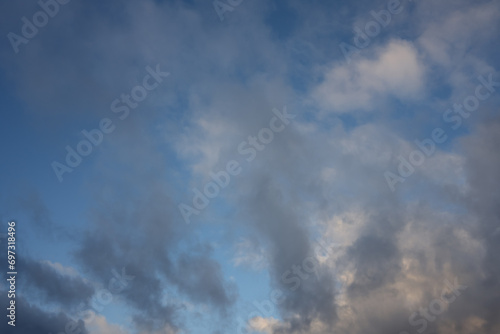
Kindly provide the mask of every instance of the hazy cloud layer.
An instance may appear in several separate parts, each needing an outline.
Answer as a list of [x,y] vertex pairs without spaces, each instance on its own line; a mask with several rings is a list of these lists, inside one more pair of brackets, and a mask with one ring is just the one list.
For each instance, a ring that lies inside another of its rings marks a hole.
[[[218,10],[211,1],[147,1],[75,2],[59,5],[58,13],[16,52],[7,36],[0,52],[5,120],[0,198],[2,221],[18,221],[18,284],[16,329],[1,322],[2,333],[60,333],[73,324],[88,334],[224,333],[309,334],[418,333],[459,334],[497,334],[500,330],[500,194],[499,49],[500,4],[494,1],[400,1],[401,10],[347,62],[339,44],[356,45],[356,33],[395,3],[391,2],[218,1]],[[115,128],[59,181],[51,163],[67,164],[67,145],[78,153],[78,143],[89,138],[81,130],[98,129],[102,118],[109,118]],[[23,16],[31,20],[41,5],[31,2],[0,4],[2,34],[22,34]],[[134,99],[150,74],[149,67],[169,73],[142,99]],[[182,203],[191,208],[189,225],[178,206]],[[392,190],[385,176],[388,171],[398,178]],[[229,162],[236,162],[241,171],[231,175]],[[445,138],[442,142],[431,141],[436,130]],[[5,304],[8,287],[4,282],[0,290]],[[462,126],[453,128],[458,116]]]

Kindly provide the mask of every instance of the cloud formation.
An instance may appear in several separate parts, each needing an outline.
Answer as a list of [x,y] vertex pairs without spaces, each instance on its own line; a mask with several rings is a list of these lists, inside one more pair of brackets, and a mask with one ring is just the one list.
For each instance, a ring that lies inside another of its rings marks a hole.
[[[498,32],[500,5],[493,1],[442,1],[437,3],[401,1],[402,10],[381,33],[348,64],[338,45],[352,37],[352,30],[371,17],[371,11],[387,7],[387,2],[227,1],[234,8],[221,20],[211,1],[131,1],[69,2],[27,43],[14,52],[7,37],[0,52],[2,96],[6,106],[3,145],[5,154],[0,195],[2,221],[18,220],[18,264],[17,329],[1,323],[2,333],[60,333],[74,327],[84,334],[229,333],[302,334],[422,333],[455,334],[497,334],[500,330],[500,265],[498,258],[500,231],[500,154]],[[49,164],[64,155],[66,145],[85,139],[81,130],[95,128],[103,117],[119,124],[81,164],[59,182]],[[193,200],[193,189],[201,188],[233,160],[240,162],[241,170],[188,225],[177,207]],[[407,157],[437,127],[448,135],[409,177],[392,192],[383,174],[398,167],[400,156]],[[122,121],[112,108],[113,102],[143,83],[146,67],[159,65],[170,75]],[[476,90],[478,77],[489,78],[489,96],[456,130],[442,117],[458,115],[451,107]],[[2,3],[0,33],[21,32],[24,16],[31,18],[41,7],[34,3]],[[258,145],[259,133],[284,109],[294,117],[267,145]],[[256,152],[252,160],[241,154],[240,143]],[[0,290],[6,300],[5,285]]]

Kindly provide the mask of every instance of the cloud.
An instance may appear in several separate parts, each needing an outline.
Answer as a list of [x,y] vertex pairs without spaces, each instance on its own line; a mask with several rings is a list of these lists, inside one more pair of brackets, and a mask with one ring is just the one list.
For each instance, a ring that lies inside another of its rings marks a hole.
[[52,303],[56,303],[64,308],[69,309],[73,308],[82,303],[88,302],[96,290],[92,284],[75,273],[74,269],[62,267],[60,264],[56,264],[46,261],[38,261],[28,258],[22,258],[17,261],[20,269],[24,274],[21,280],[26,288],[33,288],[39,291],[46,302]]
[[85,324],[90,334],[130,334],[130,332],[121,326],[114,324],[109,324],[105,317],[101,315],[97,315],[90,321],[86,321]]
[[222,311],[226,311],[226,307],[232,305],[235,301],[237,297],[236,288],[231,282],[225,282],[220,266],[217,262],[202,254],[183,254],[178,258],[176,273],[177,283],[180,289],[183,291],[195,301],[203,303],[208,303],[222,308]]
[[[189,236],[189,230],[178,213],[176,204],[168,193],[170,187],[167,181],[158,183],[158,175],[164,175],[167,180],[165,163],[154,149],[155,143],[139,135],[133,139],[129,135],[110,143],[116,148],[100,161],[99,169],[93,189],[95,198],[91,227],[84,236],[75,254],[77,260],[98,283],[107,284],[112,274],[112,269],[125,268],[128,275],[134,276],[131,286],[119,294],[132,310],[134,324],[139,331],[158,331],[167,325],[175,329],[181,325],[178,315],[185,306],[168,297],[168,293],[172,291],[183,295],[191,301],[212,306],[223,317],[227,315],[237,296],[237,291],[224,275],[219,264],[211,256],[211,247]],[[124,167],[118,172],[112,168],[117,163]],[[183,251],[184,243],[188,245],[189,252]],[[145,160],[148,165],[148,170],[143,170]],[[130,182],[123,183],[122,179],[129,179]],[[128,142],[124,146],[122,140]]]
[[[55,219],[71,214],[72,207],[45,207],[45,203],[59,203],[60,198],[74,198],[82,208],[85,232],[72,234],[71,245],[52,245],[56,251],[67,254],[73,265],[21,256],[23,296],[19,298],[20,332],[60,332],[72,317],[75,306],[89,301],[98,287],[104,287],[121,267],[135,279],[116,298],[131,320],[130,330],[98,314],[92,322],[78,323],[91,333],[142,334],[197,332],[202,307],[210,325],[202,329],[216,333],[233,332],[231,318],[238,316],[250,285],[227,278],[244,265],[257,268],[284,297],[276,318],[253,317],[248,326],[265,334],[396,333],[415,330],[407,318],[440,296],[444,285],[456,278],[469,287],[434,320],[426,322],[428,334],[499,333],[499,283],[499,162],[500,126],[494,110],[478,118],[436,151],[396,193],[389,190],[382,173],[396,165],[397,157],[416,149],[413,140],[441,122],[441,111],[475,88],[470,79],[496,68],[498,4],[491,0],[472,4],[468,1],[414,2],[380,36],[380,45],[373,45],[350,64],[346,64],[335,43],[368,13],[370,2],[337,3],[289,1],[284,11],[277,2],[245,1],[221,24],[210,1],[176,1],[72,2],[16,57],[2,50],[0,57],[13,95],[20,104],[22,124],[40,139],[41,156],[48,157],[69,140],[102,117],[116,117],[109,107],[112,101],[135,86],[144,75],[144,66],[157,64],[173,74],[100,146],[97,153],[69,176],[74,183],[54,189],[44,180],[45,172],[31,168],[33,156],[22,166],[33,173],[31,182],[49,187],[47,191],[24,197],[19,206],[29,219],[47,227],[57,226]],[[176,205],[230,160],[241,159],[237,145],[269,124],[272,108],[284,108],[298,117],[242,170],[220,194],[214,205],[189,226],[184,224]],[[296,268],[307,259],[317,260],[317,268],[295,288],[286,278],[297,277]],[[1,22],[5,32],[36,5],[12,3],[12,16]],[[318,239],[332,248],[327,252],[316,252]],[[45,247],[44,241],[36,240],[31,250]],[[66,311],[59,314],[46,311],[44,307]],[[64,222],[66,230],[76,226]]]
[[243,239],[235,245],[236,250],[234,255],[233,262],[235,266],[243,266],[251,268],[254,270],[259,271],[264,269],[268,266],[265,251],[256,242],[249,239]]
[[413,100],[422,96],[425,76],[425,66],[421,61],[417,50],[410,42],[399,40],[392,40],[384,47],[379,48],[372,59],[365,58],[357,60],[351,65],[346,64],[336,65],[326,71],[323,81],[314,89],[312,96],[321,108],[328,112],[343,113],[358,110],[371,111],[375,110],[388,98],[393,97],[402,100]]
[[[479,50],[471,48],[488,42],[495,35],[494,30],[500,16],[500,12],[498,6],[492,2],[479,3],[475,6],[453,8],[453,4],[445,13],[441,6],[443,5],[431,5],[431,8],[425,8],[429,11],[422,15],[424,19],[420,25],[423,32],[421,36],[417,39],[417,42],[432,61],[446,68],[454,67],[459,68],[463,66],[468,62],[473,61],[478,63],[478,65],[482,63],[481,58],[476,56]],[[439,8],[438,10],[432,10],[433,6]],[[481,72],[481,68],[476,68],[476,71]],[[437,15],[442,16],[438,19],[435,19]]]
[[[17,296],[16,299],[16,325],[14,329],[15,332],[20,334],[41,333],[58,333],[65,330],[66,326],[80,332],[82,334],[90,334],[82,321],[73,319],[63,312],[58,313],[48,312],[37,306],[30,303],[22,297]],[[4,333],[9,333],[13,327],[7,324],[7,321],[2,321],[0,328]],[[6,295],[6,291],[2,291],[2,294]]]
[[269,318],[255,317],[256,318],[252,318],[249,322],[249,326],[251,329],[260,333],[272,334],[273,332],[273,328],[278,327],[276,326],[280,323],[278,319],[273,318]]

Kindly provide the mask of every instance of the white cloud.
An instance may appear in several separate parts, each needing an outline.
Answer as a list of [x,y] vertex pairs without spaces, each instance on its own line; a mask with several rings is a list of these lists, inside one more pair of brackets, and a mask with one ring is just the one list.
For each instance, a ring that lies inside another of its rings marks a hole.
[[276,319],[271,317],[271,318],[256,317],[249,320],[249,328],[260,333],[272,334],[273,332],[273,328],[279,324],[280,324],[279,320]]
[[425,69],[419,58],[417,50],[411,43],[400,40],[392,40],[386,47],[378,50],[376,59],[363,59],[351,64],[336,65],[326,73],[325,79],[313,92],[313,97],[318,103],[321,108],[338,113],[342,113],[360,109],[369,111],[375,109],[378,101],[391,97],[402,99],[414,99],[419,97],[423,91]]
[[121,326],[114,324],[108,323],[105,317],[101,315],[97,315],[91,319],[93,320],[87,321],[85,324],[90,333],[91,334],[130,334],[130,332],[126,330]]
[[57,262],[52,262],[47,260],[43,260],[39,262],[47,265],[52,268],[59,273],[66,276],[76,277],[80,276],[76,269],[72,268],[74,267],[65,266]]

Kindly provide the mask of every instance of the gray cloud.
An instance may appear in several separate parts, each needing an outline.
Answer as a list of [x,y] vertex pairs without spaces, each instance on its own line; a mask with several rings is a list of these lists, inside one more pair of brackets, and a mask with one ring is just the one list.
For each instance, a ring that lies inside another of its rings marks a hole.
[[16,297],[16,309],[17,315],[15,328],[8,325],[6,321],[2,321],[0,328],[4,333],[18,333],[22,334],[37,333],[58,333],[68,328],[72,330],[78,331],[82,334],[87,334],[88,332],[82,320],[76,321],[63,312],[57,313],[53,313],[45,311],[41,308],[28,302],[28,301],[21,297]]
[[35,288],[40,292],[46,302],[54,302],[67,308],[73,308],[83,302],[88,302],[95,291],[93,286],[80,277],[72,274],[59,271],[52,265],[46,262],[42,262],[23,257],[18,260],[19,271],[23,271],[23,276],[19,281],[23,283],[26,288]]

